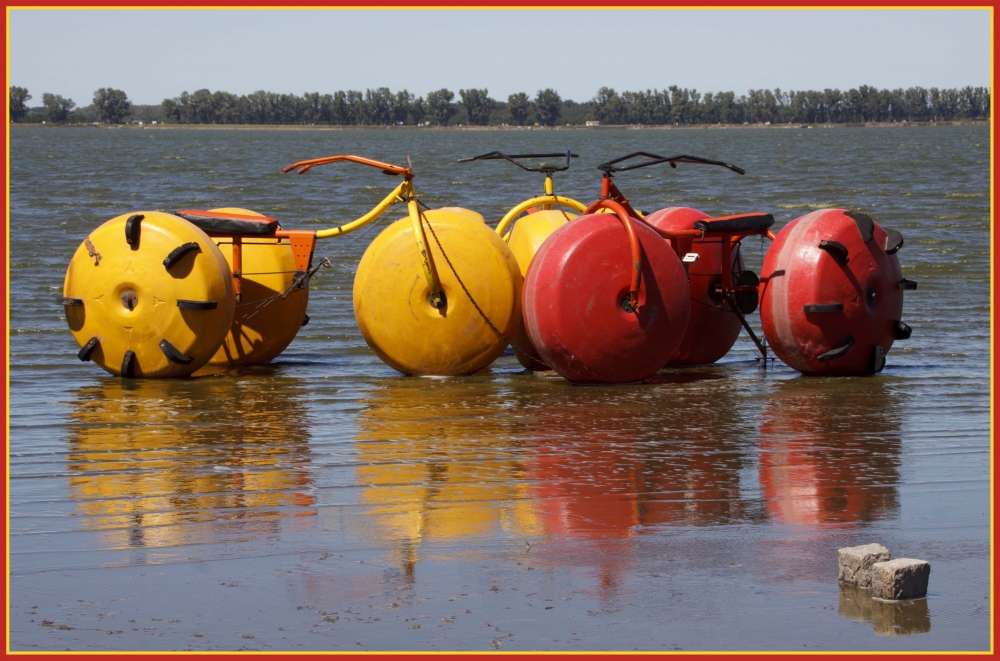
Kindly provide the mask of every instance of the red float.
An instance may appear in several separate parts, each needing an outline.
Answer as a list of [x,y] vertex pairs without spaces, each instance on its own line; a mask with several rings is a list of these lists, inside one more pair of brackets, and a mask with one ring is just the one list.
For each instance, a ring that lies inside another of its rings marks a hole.
[[[702,365],[714,363],[728,353],[736,341],[741,330],[741,321],[719,290],[722,282],[722,237],[706,237],[702,239],[693,239],[682,253],[692,252],[698,254],[698,259],[688,265],[688,275],[690,280],[691,312],[686,333],[676,353],[668,362],[668,366]],[[676,232],[695,229],[695,222],[704,219],[711,220],[710,216],[696,209],[684,207],[672,207],[655,211],[644,218],[648,224],[661,231]],[[731,271],[735,282],[745,268],[738,249],[731,252]]]
[[543,359],[567,380],[577,383],[624,383],[640,381],[654,373],[672,357],[684,336],[690,313],[690,294],[684,267],[670,244],[640,222],[631,220],[619,207],[619,213],[588,214],[561,227],[547,239],[533,259],[524,284],[523,311],[527,333]]
[[910,328],[900,320],[903,303],[903,289],[916,289],[916,283],[903,279],[896,252],[904,241],[898,232],[883,229],[867,215],[839,209],[824,209],[800,217],[783,228],[768,251],[763,265],[761,287],[761,319],[764,333],[776,355],[791,367],[806,374],[823,375],[860,375],[880,372],[894,340],[909,338]]

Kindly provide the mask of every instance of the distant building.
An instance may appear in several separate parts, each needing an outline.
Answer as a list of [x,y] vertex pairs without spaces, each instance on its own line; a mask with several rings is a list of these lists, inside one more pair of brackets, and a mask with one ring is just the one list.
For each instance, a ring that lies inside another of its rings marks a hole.
[[586,121],[586,126],[589,127],[593,127],[600,126],[600,121],[594,120],[588,120],[590,121]]

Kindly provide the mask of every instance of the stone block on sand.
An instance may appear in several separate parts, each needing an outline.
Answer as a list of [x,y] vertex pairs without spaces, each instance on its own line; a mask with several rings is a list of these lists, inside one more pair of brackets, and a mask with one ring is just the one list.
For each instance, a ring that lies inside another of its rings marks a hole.
[[926,596],[930,570],[930,564],[922,560],[905,558],[874,563],[871,568],[871,573],[873,597],[881,599],[894,600],[919,598]]
[[891,556],[890,551],[885,547],[876,543],[838,549],[839,571],[839,580],[846,584],[866,588],[871,587],[872,583],[871,567],[878,562],[890,561]]

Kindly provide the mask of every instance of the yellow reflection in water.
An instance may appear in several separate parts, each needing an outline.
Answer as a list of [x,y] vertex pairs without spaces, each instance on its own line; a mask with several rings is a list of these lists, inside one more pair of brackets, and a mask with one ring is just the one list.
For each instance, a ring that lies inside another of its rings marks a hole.
[[532,534],[539,528],[523,479],[524,470],[518,449],[505,427],[506,416],[501,385],[482,379],[447,379],[403,378],[388,380],[370,393],[365,411],[358,416],[357,450],[358,454],[357,481],[367,486],[360,497],[367,513],[361,518],[371,522],[370,531],[379,538],[406,542],[406,547],[423,538],[449,539],[494,534],[502,531]]
[[130,380],[103,379],[100,384],[79,389],[69,423],[68,481],[71,497],[75,500],[83,528],[103,531],[107,546],[170,546],[188,543],[241,540],[275,533],[282,516],[314,516],[308,425],[299,382],[267,374],[257,377],[168,380]]

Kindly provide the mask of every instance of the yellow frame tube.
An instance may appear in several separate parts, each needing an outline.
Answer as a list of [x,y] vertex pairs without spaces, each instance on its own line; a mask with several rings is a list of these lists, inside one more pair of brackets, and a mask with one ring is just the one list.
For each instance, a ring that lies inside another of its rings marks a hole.
[[427,248],[426,237],[424,233],[418,203],[411,197],[407,202],[408,210],[425,277],[430,290],[430,305],[439,310],[447,304],[436,272],[432,255]]
[[548,204],[549,210],[553,204],[557,204],[561,206],[566,206],[582,213],[588,206],[573,199],[555,195],[544,195],[523,201],[508,212],[496,227],[496,231],[501,237],[505,234],[509,226],[523,213],[531,207]]
[[368,213],[354,221],[337,227],[316,231],[316,239],[328,238],[338,236],[352,232],[366,225],[380,216],[396,203],[401,202],[412,196],[412,182],[405,180]]

